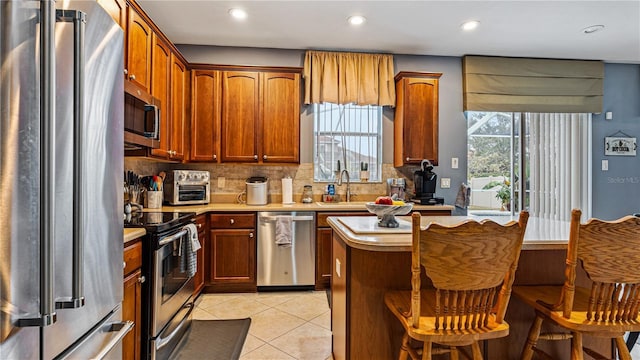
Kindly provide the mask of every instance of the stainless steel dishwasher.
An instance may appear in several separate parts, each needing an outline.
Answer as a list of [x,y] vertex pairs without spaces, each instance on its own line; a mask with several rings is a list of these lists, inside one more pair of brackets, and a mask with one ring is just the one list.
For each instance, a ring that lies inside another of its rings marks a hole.
[[297,287],[311,287],[315,285],[315,212],[258,212],[257,247],[257,286],[265,290],[278,288]]

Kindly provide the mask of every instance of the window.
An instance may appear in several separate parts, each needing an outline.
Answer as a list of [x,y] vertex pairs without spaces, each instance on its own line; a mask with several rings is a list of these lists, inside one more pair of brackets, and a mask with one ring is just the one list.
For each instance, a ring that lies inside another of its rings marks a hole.
[[591,114],[483,112],[467,112],[468,130],[468,179],[471,190],[469,212],[511,215],[527,208],[532,216],[550,219],[569,220],[572,207],[582,209],[585,218],[590,217],[591,211],[590,195],[590,141]]
[[376,182],[381,182],[382,162],[382,106],[340,105],[329,103],[314,104],[314,182],[328,182],[335,181],[339,161],[341,170],[346,169],[349,173],[351,181],[360,181],[360,171],[366,168],[369,172],[369,181]]

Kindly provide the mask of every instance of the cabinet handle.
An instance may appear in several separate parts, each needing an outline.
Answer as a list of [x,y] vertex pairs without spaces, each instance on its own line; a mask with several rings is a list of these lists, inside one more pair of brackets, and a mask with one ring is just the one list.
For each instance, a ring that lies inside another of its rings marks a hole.
[[249,233],[249,238],[253,238],[254,236],[253,232]]
[[146,281],[146,277],[145,276],[141,276],[137,279],[140,284],[144,283]]
[[258,160],[258,155],[254,155],[254,160]]
[[133,74],[129,76],[130,81],[131,80],[135,80],[136,78],[134,74]]
[[236,221],[232,218],[231,220],[230,218],[230,224],[232,224],[232,226],[235,222]]
[[215,160],[217,160],[217,156],[215,153],[213,156],[214,161]]
[[266,160],[268,159],[268,156],[267,155],[263,155],[263,159]]

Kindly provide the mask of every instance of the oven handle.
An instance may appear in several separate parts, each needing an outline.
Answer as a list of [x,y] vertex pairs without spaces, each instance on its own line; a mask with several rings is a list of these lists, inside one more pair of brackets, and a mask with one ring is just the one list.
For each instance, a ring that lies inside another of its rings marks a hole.
[[187,313],[180,322],[180,323],[166,338],[158,339],[156,347],[156,351],[162,348],[172,341],[176,335],[181,333],[182,328],[188,323],[185,319],[190,316],[193,309],[193,303],[189,302],[182,307],[188,309]]
[[179,239],[183,236],[188,234],[188,230],[184,229],[174,234],[161,239],[159,242],[159,246],[163,246],[173,242]]

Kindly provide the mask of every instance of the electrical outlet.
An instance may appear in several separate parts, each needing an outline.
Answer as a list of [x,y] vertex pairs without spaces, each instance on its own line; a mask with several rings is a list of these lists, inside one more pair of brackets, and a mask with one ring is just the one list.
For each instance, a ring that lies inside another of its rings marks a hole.
[[220,190],[221,189],[225,187],[226,180],[225,177],[218,177],[218,182],[217,186]]
[[450,178],[441,178],[441,189],[450,188]]
[[452,169],[458,169],[459,165],[458,167],[458,158],[454,157],[453,159],[452,157],[451,165]]
[[608,160],[602,160],[601,170],[604,171],[608,171]]

